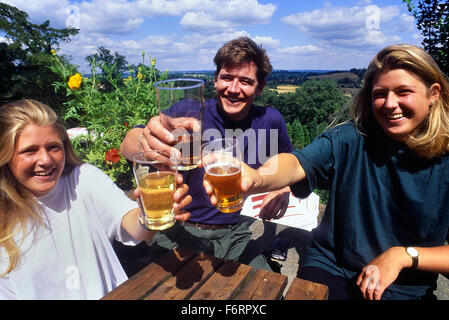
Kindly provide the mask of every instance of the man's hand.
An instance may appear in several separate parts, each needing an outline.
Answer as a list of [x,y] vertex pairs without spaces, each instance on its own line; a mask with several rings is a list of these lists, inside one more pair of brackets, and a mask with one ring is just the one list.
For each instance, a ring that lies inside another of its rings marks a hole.
[[288,207],[290,195],[290,190],[289,186],[284,188],[276,191],[273,191],[267,194],[262,202],[259,217],[263,220],[279,219],[283,217]]
[[147,151],[156,150],[161,151],[167,154],[170,154],[170,152],[175,152],[179,159],[180,156],[180,151],[173,147],[175,143],[175,138],[173,135],[163,124],[160,116],[155,116],[150,119],[148,123],[143,130],[143,137],[140,141],[142,151]]

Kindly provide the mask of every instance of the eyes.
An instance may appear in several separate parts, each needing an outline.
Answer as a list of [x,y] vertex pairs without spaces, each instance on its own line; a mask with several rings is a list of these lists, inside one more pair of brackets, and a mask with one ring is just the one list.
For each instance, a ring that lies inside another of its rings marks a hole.
[[[384,99],[389,95],[390,91],[391,90],[385,89],[378,89],[374,88],[372,92],[372,98],[375,99]],[[410,94],[414,93],[414,90],[410,88],[399,88],[395,90],[393,90],[393,91],[396,96],[401,97],[405,97]]]
[[[37,145],[31,145],[19,150],[18,153],[21,155],[33,155],[39,152],[39,151],[41,147]],[[42,147],[43,148],[45,148],[48,153],[60,152],[64,149],[62,143],[53,143]]]
[[[254,85],[256,81],[252,79],[244,77],[240,77],[242,78],[238,78],[240,83],[241,83],[245,85],[250,85],[250,86]],[[225,75],[219,75],[219,80],[227,82],[231,82],[234,80],[234,76],[230,75],[223,74]]]

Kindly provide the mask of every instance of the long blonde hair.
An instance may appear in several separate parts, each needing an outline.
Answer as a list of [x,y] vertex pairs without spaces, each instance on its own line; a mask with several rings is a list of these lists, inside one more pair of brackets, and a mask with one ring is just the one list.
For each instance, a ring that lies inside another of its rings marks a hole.
[[10,171],[8,164],[12,159],[16,142],[19,136],[25,127],[30,124],[41,126],[53,126],[58,132],[63,143],[66,159],[63,174],[69,172],[73,167],[82,163],[76,155],[72,147],[65,128],[63,124],[58,118],[55,112],[49,107],[35,100],[19,100],[6,104],[0,107],[0,248],[3,247],[9,255],[9,265],[4,274],[7,274],[17,266],[19,260],[20,254],[19,244],[15,242],[15,235],[20,232],[23,234],[21,242],[30,231],[27,226],[35,227],[43,224],[43,218],[39,207],[33,195],[19,183]]
[[372,92],[373,82],[377,75],[390,70],[399,69],[404,69],[418,76],[424,85],[429,89],[432,84],[437,83],[441,86],[441,90],[439,98],[431,107],[426,118],[414,131],[405,142],[410,149],[420,156],[430,159],[438,157],[449,151],[449,84],[447,76],[443,73],[430,55],[422,49],[413,45],[403,44],[399,44],[386,47],[380,51],[370,63],[364,77],[364,85],[352,102],[351,109],[351,115],[359,131],[369,135],[377,124],[373,114],[372,105]]

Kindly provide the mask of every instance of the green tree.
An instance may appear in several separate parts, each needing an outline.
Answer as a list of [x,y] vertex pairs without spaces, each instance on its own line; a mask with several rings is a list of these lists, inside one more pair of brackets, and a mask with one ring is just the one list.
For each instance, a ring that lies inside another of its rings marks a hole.
[[407,4],[409,12],[412,13],[416,20],[417,27],[421,32],[424,37],[422,44],[424,48],[434,59],[445,73],[449,76],[449,5],[448,1],[434,0],[403,0],[403,2]]
[[[5,35],[7,42],[0,45],[0,67],[1,75],[0,100],[9,100],[23,98],[33,98],[41,101],[55,108],[63,102],[65,97],[56,95],[51,85],[56,80],[56,76],[49,70],[48,66],[51,62],[51,51],[57,49],[61,41],[69,41],[71,36],[77,35],[78,30],[73,28],[56,29],[49,26],[50,22],[48,20],[40,24],[36,24],[29,22],[27,13],[4,3],[0,3],[0,29]],[[67,59],[63,57],[64,62],[67,63]]]
[[98,67],[101,71],[100,75],[98,79],[103,86],[104,84],[104,90],[108,92],[114,89],[112,81],[117,81],[119,85],[123,85],[123,75],[128,69],[128,63],[126,57],[117,52],[112,53],[109,49],[103,47],[99,47],[96,53],[87,56],[85,59],[89,64],[89,66],[95,70]]
[[343,94],[341,90],[334,80],[325,80],[308,80],[299,88],[293,93],[284,94],[280,95],[279,105],[277,105],[286,122],[292,122],[297,118],[305,128],[306,127],[310,135],[311,141],[321,132],[320,130],[332,121],[335,114],[347,105],[349,98]]
[[297,119],[296,119],[291,123],[287,123],[287,129],[294,149],[301,149],[303,148],[310,143],[309,138],[308,130],[302,126],[301,122]]

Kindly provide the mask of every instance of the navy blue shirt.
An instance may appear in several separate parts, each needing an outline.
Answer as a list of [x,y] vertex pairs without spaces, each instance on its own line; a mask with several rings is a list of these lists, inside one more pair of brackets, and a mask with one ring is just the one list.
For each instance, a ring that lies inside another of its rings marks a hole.
[[[313,232],[312,246],[308,250],[303,266],[318,266],[336,275],[351,278],[360,273],[363,267],[383,252],[393,246],[437,246],[444,245],[449,226],[449,156],[445,155],[434,160],[427,160],[416,156],[403,144],[389,139],[380,131],[368,136],[361,135],[356,129],[352,121],[338,126],[322,134],[303,150],[293,152],[305,170],[307,178],[304,182],[292,186],[292,191],[296,196],[305,197],[316,188],[329,189],[329,200],[321,223]],[[419,271],[403,270],[395,283],[387,289],[384,296],[393,295],[411,298],[423,296],[426,290],[435,285],[437,274]]]

